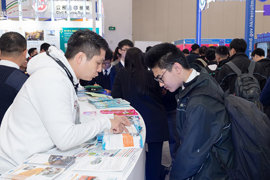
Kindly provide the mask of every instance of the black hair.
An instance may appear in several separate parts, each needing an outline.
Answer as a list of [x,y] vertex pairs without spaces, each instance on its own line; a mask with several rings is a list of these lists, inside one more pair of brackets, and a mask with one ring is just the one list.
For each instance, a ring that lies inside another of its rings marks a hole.
[[106,51],[105,60],[110,60],[111,61],[113,57],[113,52],[109,49]]
[[122,47],[125,46],[134,47],[134,46],[133,42],[127,39],[125,39],[121,41],[118,43],[118,48],[120,49],[124,48]]
[[210,48],[216,50],[218,48],[215,46],[210,46],[207,48]]
[[131,76],[134,72],[135,74],[135,82],[137,86],[138,93],[144,95],[148,94],[149,85],[146,78],[147,74],[148,71],[144,61],[144,55],[140,49],[135,47],[133,47],[128,50],[125,57],[125,68],[127,71],[129,75],[128,76],[129,82],[131,82]]
[[205,52],[205,57],[208,59],[206,60],[213,61],[215,60],[215,50],[211,48],[207,48],[209,49]]
[[21,54],[25,49],[26,51],[27,46],[27,42],[25,38],[20,34],[16,32],[7,32],[2,35],[0,39],[0,48],[2,56],[7,56],[14,55],[16,56]]
[[265,56],[265,51],[264,50],[260,48],[256,48],[252,53],[251,56],[254,57],[256,55],[261,56],[259,57],[264,56]]
[[46,51],[49,49],[50,45],[51,44],[46,43],[42,43],[44,44],[41,44],[40,49],[41,52],[43,50]]
[[193,51],[194,51],[199,48],[201,47],[197,44],[194,44],[191,46],[192,50]]
[[153,46],[148,46],[145,51],[145,53],[149,51],[152,47]]
[[235,40],[234,38],[230,44],[230,49],[234,48],[236,52],[237,53],[241,52],[244,53],[245,53],[245,52],[247,48],[247,44],[245,40],[244,39],[240,39],[236,38]]
[[101,36],[94,32],[88,29],[85,29],[83,30],[80,29],[78,30],[72,34],[68,41],[67,45],[67,49],[65,55],[65,56],[68,60],[73,58],[74,56],[80,52],[82,52],[86,54],[88,60],[90,60],[96,55],[100,55],[100,50],[102,49],[106,51],[109,47],[108,48],[108,44],[105,39],[104,40]]
[[28,51],[29,56],[31,56],[32,53],[36,50],[38,49],[36,48],[30,48]]
[[185,54],[189,54],[190,53],[188,49],[184,49],[181,51]]
[[113,61],[115,61],[119,58],[118,57],[122,56],[121,55],[118,50],[120,48],[116,47],[115,52],[114,50]]
[[199,54],[202,55],[200,54],[205,54],[208,48],[205,46],[203,46],[199,48]]
[[224,46],[219,46],[218,48],[217,46],[216,53],[222,58],[226,58],[228,56],[229,52],[228,47]]
[[153,46],[146,54],[145,59],[145,61],[147,66],[152,69],[153,68],[157,66],[158,67],[161,69],[168,69],[168,71],[171,71],[172,69],[172,63],[173,65],[176,61],[177,62],[185,69],[190,69],[188,62],[185,57],[181,50],[174,45],[169,43],[164,43]]

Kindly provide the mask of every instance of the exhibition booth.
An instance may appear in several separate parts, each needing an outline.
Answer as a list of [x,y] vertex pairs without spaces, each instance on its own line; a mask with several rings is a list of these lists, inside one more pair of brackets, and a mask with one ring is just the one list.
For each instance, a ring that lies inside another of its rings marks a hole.
[[[229,47],[229,45],[232,40],[233,39],[201,39],[201,46],[207,46],[205,47],[214,46],[219,46],[224,45]],[[176,45],[180,50],[187,49],[190,51],[191,51],[191,46],[196,43],[196,39],[184,39],[180,40],[174,41],[174,45]]]
[[9,31],[15,31],[21,33],[27,40],[27,48],[29,49],[34,47],[39,50],[40,45],[45,42],[56,46],[65,52],[67,46],[67,42],[72,33],[79,29],[89,29],[94,31],[104,37],[104,14],[102,0],[71,0],[67,1],[51,0],[20,0],[18,1],[6,0],[6,9],[0,12],[0,35]]

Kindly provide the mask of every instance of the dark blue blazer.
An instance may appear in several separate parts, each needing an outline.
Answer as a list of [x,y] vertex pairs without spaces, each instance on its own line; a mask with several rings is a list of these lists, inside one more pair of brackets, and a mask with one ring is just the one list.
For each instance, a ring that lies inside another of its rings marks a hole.
[[128,73],[125,68],[120,68],[115,78],[115,79],[111,95],[115,98],[122,98],[130,102],[132,107],[133,107],[140,113],[144,120],[146,127],[146,143],[162,142],[169,140],[169,132],[166,112],[162,104],[162,96],[161,89],[158,84],[154,79],[153,73],[149,71],[146,77],[148,81],[149,87],[149,95],[142,95],[138,94],[137,86],[135,80],[136,72],[132,73],[130,81],[128,77]]
[[123,63],[118,62],[120,63],[118,63],[114,66],[111,68],[110,76],[111,86],[111,90],[113,88],[113,84],[114,84],[115,77],[120,68],[121,68],[125,67],[121,64]]

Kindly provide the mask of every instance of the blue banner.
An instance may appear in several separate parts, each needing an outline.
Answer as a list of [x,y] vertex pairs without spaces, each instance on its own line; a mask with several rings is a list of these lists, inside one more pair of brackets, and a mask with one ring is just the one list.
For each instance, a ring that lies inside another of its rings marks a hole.
[[250,58],[251,58],[251,54],[254,49],[254,42],[255,24],[255,19],[256,1],[254,0],[246,0],[246,7],[245,24],[245,41],[247,42],[247,46],[246,55]]

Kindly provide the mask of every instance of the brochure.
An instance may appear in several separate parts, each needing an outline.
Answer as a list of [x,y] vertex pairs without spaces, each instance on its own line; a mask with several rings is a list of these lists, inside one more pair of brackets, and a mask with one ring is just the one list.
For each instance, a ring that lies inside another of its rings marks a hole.
[[130,103],[128,101],[120,99],[115,99],[117,100],[105,101],[91,103],[98,109],[104,108],[117,107],[129,107]]
[[113,99],[111,96],[101,97],[89,97],[88,95],[88,99],[89,103],[97,102],[104,101],[109,101]]
[[1,175],[0,179],[4,179],[21,180],[51,180],[55,178],[61,174],[65,169],[64,168],[60,168],[49,166],[42,166],[34,165],[22,164],[5,173]]
[[121,134],[105,134],[103,135],[102,148],[104,150],[115,149],[119,149],[136,148],[143,148],[143,144],[142,137],[139,133],[125,133]]
[[125,167],[126,167],[129,160],[129,157],[103,157],[91,156],[87,156],[82,159],[74,166],[73,171],[80,171],[99,172],[120,172],[124,171]]
[[85,90],[91,92],[104,92],[104,89],[100,86],[90,85],[86,85],[88,86],[84,86]]
[[130,109],[126,110],[101,110],[100,113],[103,114],[113,114],[123,116],[129,116],[138,115],[138,114],[135,109]]
[[46,165],[63,168],[67,168],[73,164],[74,164],[76,157],[70,156],[55,155],[41,154],[34,154],[34,155],[24,162],[24,164],[42,165]]

